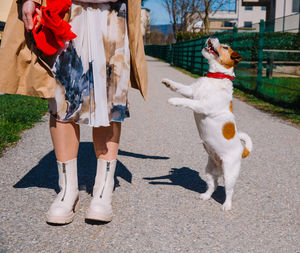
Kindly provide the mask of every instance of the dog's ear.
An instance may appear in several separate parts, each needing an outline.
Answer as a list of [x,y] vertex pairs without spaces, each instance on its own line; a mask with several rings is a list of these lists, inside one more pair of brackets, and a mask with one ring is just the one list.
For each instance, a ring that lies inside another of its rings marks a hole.
[[234,60],[236,66],[242,59],[242,56],[238,53],[235,51],[233,51],[231,55],[231,59]]

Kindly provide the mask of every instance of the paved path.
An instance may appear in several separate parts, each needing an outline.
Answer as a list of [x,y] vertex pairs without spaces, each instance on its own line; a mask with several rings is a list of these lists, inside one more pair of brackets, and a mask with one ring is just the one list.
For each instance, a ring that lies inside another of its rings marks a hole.
[[152,58],[148,58],[150,88],[148,99],[145,103],[135,89],[130,92],[131,118],[124,123],[117,168],[118,184],[114,196],[114,221],[104,225],[92,225],[84,222],[84,214],[91,198],[90,194],[93,184],[96,164],[91,141],[91,130],[86,127],[82,128],[79,158],[79,177],[81,208],[77,214],[73,223],[66,226],[50,226],[46,224],[44,215],[55,196],[57,174],[55,160],[48,130],[48,117],[34,128],[24,133],[22,139],[16,146],[9,149],[0,160],[1,197],[0,202],[1,227],[0,234],[0,252],[142,252],[295,252],[300,252],[299,206],[300,196],[299,186],[300,180],[300,131],[284,122],[267,114],[261,112],[242,102],[235,100],[234,107],[239,129],[248,133],[253,138],[254,150],[250,157],[243,161],[241,174],[237,184],[231,212],[225,213],[220,210],[221,204],[224,199],[224,189],[221,185],[210,201],[202,202],[198,195],[205,190],[204,172],[207,156],[200,142],[192,114],[189,110],[169,106],[165,101],[174,94],[159,83],[163,76],[190,84],[193,79]]

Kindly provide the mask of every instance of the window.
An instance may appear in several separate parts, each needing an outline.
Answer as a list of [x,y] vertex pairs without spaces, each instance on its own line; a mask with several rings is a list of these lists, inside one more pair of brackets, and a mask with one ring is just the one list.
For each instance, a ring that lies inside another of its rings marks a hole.
[[234,23],[233,22],[225,21],[224,23],[224,27],[233,27],[234,25]]
[[292,11],[293,12],[300,12],[300,0],[293,0]]
[[261,6],[261,10],[264,11],[266,11],[267,7],[266,9],[266,6]]
[[244,27],[251,28],[252,28],[252,21],[245,21],[244,23]]
[[253,10],[253,6],[245,6],[245,10],[248,11],[249,11]]

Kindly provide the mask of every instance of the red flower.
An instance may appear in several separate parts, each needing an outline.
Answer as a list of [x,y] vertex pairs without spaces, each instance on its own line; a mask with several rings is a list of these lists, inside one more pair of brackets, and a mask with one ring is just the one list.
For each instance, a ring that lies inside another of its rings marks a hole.
[[[46,55],[52,55],[56,53],[60,47],[64,47],[64,42],[76,38],[76,36],[71,30],[71,25],[67,21],[63,20],[64,16],[69,10],[72,3],[71,0],[47,0],[47,7],[41,7],[42,15],[41,26],[37,30],[33,29],[32,32],[36,43],[36,47],[40,50]],[[34,27],[37,23],[37,14],[35,14],[34,19]]]

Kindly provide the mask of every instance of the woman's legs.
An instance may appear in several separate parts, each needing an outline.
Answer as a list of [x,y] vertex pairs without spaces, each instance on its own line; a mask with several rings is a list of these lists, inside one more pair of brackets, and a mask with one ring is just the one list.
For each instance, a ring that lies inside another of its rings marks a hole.
[[93,128],[93,138],[95,153],[96,153],[96,157],[107,161],[115,160],[117,156],[118,152],[119,143],[121,132],[121,123],[119,122],[111,122],[111,126],[107,127],[103,127]]
[[66,123],[60,122],[56,120],[52,115],[50,118],[50,131],[55,152],[57,160],[61,162],[65,162],[73,159],[77,157],[79,145],[80,136],[80,132],[79,125],[76,124],[72,122]]
[[72,222],[75,213],[79,207],[79,196],[77,172],[77,156],[79,144],[79,126],[73,123],[64,123],[57,121],[54,117],[50,116],[50,131],[57,160],[58,172],[59,178],[58,182],[60,191],[48,211],[46,221],[49,223],[60,224],[64,224]]
[[112,220],[113,213],[112,210],[112,194],[114,187],[114,176],[117,162],[116,159],[117,155],[121,131],[121,123],[112,122],[110,127],[101,127],[93,129],[93,136],[95,152],[98,159],[97,164],[97,170],[93,192],[93,198],[90,205],[86,215],[86,219],[101,221],[105,221],[107,222]]

